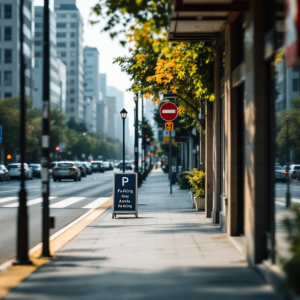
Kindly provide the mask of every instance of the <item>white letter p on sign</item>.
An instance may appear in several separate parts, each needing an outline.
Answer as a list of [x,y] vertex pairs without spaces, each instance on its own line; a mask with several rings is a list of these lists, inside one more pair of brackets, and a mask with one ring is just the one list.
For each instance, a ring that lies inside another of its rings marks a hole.
[[122,185],[123,187],[125,183],[128,183],[129,179],[126,177],[122,177]]

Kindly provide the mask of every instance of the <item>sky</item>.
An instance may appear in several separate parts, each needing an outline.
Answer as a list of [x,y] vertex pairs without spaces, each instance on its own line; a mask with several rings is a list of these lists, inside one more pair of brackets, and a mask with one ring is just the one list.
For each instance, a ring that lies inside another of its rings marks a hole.
[[[132,85],[127,74],[121,72],[120,67],[116,64],[112,64],[115,57],[128,55],[128,48],[122,47],[117,39],[112,40],[107,32],[101,32],[102,27],[104,27],[104,23],[91,26],[88,21],[91,18],[90,15],[91,8],[98,0],[77,0],[76,4],[84,20],[84,46],[97,47],[100,54],[100,73],[107,73],[107,85],[116,87],[119,90],[124,92],[124,103],[125,108],[128,112],[128,124],[132,137],[134,130],[133,126],[134,118],[133,120],[134,109],[133,93],[127,92],[125,91]],[[34,5],[39,6],[43,6],[44,0],[34,0]],[[50,0],[50,9],[53,9],[54,0]]]

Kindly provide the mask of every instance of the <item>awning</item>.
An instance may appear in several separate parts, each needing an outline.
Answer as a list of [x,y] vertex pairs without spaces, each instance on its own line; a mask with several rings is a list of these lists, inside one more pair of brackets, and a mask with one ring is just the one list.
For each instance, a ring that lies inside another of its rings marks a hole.
[[249,10],[250,5],[248,0],[174,0],[170,21],[169,32],[168,37],[169,41],[213,41],[216,37],[216,35],[222,31],[227,20],[232,12],[241,12]]

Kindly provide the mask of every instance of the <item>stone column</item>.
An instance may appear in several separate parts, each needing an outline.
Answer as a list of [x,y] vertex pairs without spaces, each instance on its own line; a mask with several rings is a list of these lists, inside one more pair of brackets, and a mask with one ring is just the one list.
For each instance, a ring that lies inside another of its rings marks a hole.
[[212,153],[213,149],[212,145],[213,123],[213,103],[208,101],[209,100],[205,100],[205,128],[206,132],[205,137],[205,157],[206,161],[205,168],[206,177],[205,190],[205,213],[207,218],[211,218],[212,204],[212,193],[213,189],[212,186],[213,182],[212,177]]

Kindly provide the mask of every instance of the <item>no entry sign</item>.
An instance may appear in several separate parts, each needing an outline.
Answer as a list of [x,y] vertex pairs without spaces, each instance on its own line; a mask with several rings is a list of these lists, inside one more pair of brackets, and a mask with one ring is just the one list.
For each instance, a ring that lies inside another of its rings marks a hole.
[[160,109],[160,114],[162,119],[165,121],[169,122],[175,120],[177,117],[177,106],[173,103],[169,102],[164,104],[163,104]]

